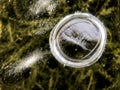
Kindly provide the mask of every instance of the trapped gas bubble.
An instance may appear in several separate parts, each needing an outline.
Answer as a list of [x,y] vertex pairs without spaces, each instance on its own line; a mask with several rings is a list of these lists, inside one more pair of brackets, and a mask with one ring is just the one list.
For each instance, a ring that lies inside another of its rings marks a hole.
[[73,67],[75,68],[79,68],[88,66],[96,62],[101,56],[104,50],[106,42],[107,35],[106,30],[103,24],[99,19],[92,15],[88,13],[85,13],[77,12],[73,14],[71,14],[69,15],[64,18],[55,26],[51,32],[49,40],[51,51],[55,58],[61,63],[67,66]]

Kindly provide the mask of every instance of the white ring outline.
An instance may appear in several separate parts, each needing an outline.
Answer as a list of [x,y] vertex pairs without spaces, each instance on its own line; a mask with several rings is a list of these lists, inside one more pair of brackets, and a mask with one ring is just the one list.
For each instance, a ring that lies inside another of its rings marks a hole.
[[[59,62],[65,65],[66,66],[68,66],[76,68],[80,68],[84,67],[89,66],[97,61],[98,61],[98,60],[101,56],[104,50],[106,42],[107,36],[106,30],[102,22],[94,16],[88,13],[86,13],[76,12],[76,13],[68,15],[61,20],[53,29],[50,34],[49,42],[50,44],[50,48],[53,55],[58,61]],[[66,23],[69,22],[70,19],[74,19],[75,18],[85,18],[89,19],[92,23],[94,23],[99,30],[101,34],[101,41],[99,46],[96,51],[91,57],[87,59],[82,61],[81,59],[79,62],[74,62],[70,60],[69,60],[61,55],[57,48],[56,44],[56,40],[57,32],[59,32],[60,28]]]

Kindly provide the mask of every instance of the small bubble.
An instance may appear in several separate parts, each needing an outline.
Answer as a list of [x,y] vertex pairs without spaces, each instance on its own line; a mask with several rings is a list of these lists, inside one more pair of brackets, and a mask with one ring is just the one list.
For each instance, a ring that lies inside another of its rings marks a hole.
[[105,64],[101,65],[104,67],[105,67]]
[[79,50],[77,49],[76,47],[75,51]]
[[63,67],[67,66],[65,65],[67,64],[63,64]]

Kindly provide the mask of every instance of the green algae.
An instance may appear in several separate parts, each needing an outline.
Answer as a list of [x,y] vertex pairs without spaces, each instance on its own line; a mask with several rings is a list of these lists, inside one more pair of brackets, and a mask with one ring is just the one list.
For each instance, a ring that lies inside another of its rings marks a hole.
[[[118,0],[115,1],[111,0],[62,0],[59,2],[57,7],[53,14],[45,13],[42,15],[38,15],[41,17],[33,16],[33,17],[27,13],[25,14],[28,5],[32,4],[30,3],[26,3],[30,0],[8,0],[10,1],[5,0],[1,0],[0,3],[0,90],[119,90],[120,88],[120,32],[120,9],[120,1]],[[14,63],[18,62],[20,58],[24,57],[28,54],[36,49],[40,49],[44,51],[50,52],[49,45],[49,36],[50,32],[57,22],[61,19],[68,14],[72,13],[76,12],[74,11],[88,12],[98,17],[103,22],[106,27],[108,35],[107,40],[107,42],[105,50],[102,56],[99,60],[99,61],[92,65],[88,67],[77,69],[72,68],[68,67],[64,67],[62,64],[58,63],[55,59],[51,54],[46,56],[42,62],[38,62],[34,65],[32,67],[28,68],[23,71],[16,74],[8,75],[10,73],[5,73],[8,71],[13,67],[14,67]]]

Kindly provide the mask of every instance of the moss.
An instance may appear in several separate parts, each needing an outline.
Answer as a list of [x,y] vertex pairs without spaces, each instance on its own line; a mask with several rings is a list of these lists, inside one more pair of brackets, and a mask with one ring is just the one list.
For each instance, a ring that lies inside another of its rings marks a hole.
[[[120,19],[119,15],[120,11],[120,1],[118,0],[112,1],[114,0],[66,0],[56,1],[58,4],[54,14],[44,13],[44,15],[39,14],[39,15],[33,17],[26,12],[28,8],[34,1],[28,3],[27,4],[28,0],[4,0],[0,2],[0,90],[116,90],[120,89],[120,44],[120,29],[119,31],[120,23]],[[92,65],[88,67],[78,69],[67,67],[65,67],[56,61],[54,57],[51,54],[44,56],[43,60],[38,62],[31,67],[25,69],[18,73],[9,74],[9,71],[23,58],[30,53],[37,49],[39,49],[44,52],[45,51],[50,53],[49,44],[49,35],[51,30],[59,20],[63,18],[63,17],[68,14],[76,12],[74,11],[88,12],[98,17],[102,21],[103,21],[107,29],[108,37],[106,47],[104,52],[102,56],[99,61]]]

